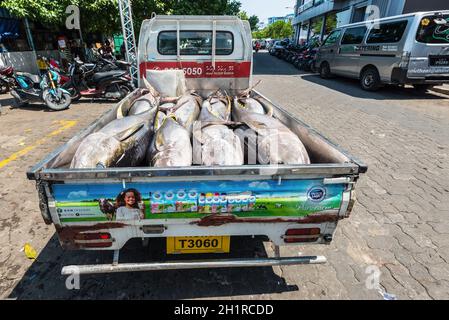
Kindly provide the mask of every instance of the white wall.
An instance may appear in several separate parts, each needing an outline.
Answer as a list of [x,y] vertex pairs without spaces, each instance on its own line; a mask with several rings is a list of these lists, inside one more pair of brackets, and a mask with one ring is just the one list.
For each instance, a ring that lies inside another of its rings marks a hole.
[[0,66],[12,66],[15,71],[30,72],[28,73],[38,74],[39,72],[36,61],[38,55],[44,56],[49,58],[52,57],[57,60],[60,60],[60,56],[57,50],[38,51],[36,52],[32,51],[18,52],[14,52],[0,53]]

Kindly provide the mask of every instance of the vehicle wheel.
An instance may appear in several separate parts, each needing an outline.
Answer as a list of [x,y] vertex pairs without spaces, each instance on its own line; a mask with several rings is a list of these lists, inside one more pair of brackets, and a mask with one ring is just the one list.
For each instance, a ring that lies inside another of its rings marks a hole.
[[421,84],[417,84],[413,85],[416,91],[420,93],[425,93],[429,90],[431,90],[434,86],[435,85]]
[[133,91],[133,90],[132,86],[128,85],[120,85],[119,91],[120,89],[121,97],[117,100],[121,100],[126,97],[129,93]]
[[367,91],[375,91],[379,90],[381,86],[381,82],[379,73],[376,68],[370,67],[364,70],[360,78],[361,88]]
[[53,95],[49,93],[45,95],[44,100],[47,106],[51,109],[57,111],[63,110],[68,108],[71,103],[71,97],[70,95],[66,93],[62,93],[62,98],[58,101]]
[[78,101],[81,99],[81,95],[79,91],[69,82],[68,82],[61,86],[61,88],[62,88],[69,92],[72,101]]
[[323,79],[329,79],[331,76],[331,72],[329,64],[327,62],[323,62],[320,67],[319,74],[320,72],[320,77]]
[[310,64],[310,69],[312,73],[317,73],[317,70],[315,62],[314,62]]
[[0,86],[0,94],[4,94],[8,92],[9,92],[9,86],[7,84],[3,83],[1,83]]

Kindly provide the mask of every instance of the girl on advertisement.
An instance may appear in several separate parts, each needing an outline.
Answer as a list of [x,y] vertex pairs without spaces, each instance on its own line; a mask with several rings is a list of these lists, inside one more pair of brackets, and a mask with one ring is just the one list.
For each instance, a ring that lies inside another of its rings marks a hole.
[[116,205],[117,209],[116,214],[116,220],[135,220],[144,219],[145,207],[140,194],[136,189],[131,188],[123,191],[117,196],[116,201]]

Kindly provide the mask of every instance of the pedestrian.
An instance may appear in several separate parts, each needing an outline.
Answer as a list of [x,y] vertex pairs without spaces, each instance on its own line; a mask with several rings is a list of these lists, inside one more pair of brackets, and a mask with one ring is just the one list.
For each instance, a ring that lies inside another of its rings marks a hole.
[[112,50],[109,39],[108,41],[107,39],[102,46],[98,50],[102,58],[108,59],[112,59]]
[[123,60],[126,60],[126,49],[125,42],[123,42],[120,48],[121,56]]

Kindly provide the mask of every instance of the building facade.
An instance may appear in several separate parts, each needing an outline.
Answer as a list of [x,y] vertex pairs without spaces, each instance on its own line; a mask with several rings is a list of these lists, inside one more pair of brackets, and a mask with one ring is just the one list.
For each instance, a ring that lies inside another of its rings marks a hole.
[[272,24],[278,21],[290,22],[291,21],[295,18],[295,14],[290,14],[285,16],[279,17],[269,17],[268,20],[268,25]]
[[375,18],[381,18],[413,12],[449,9],[449,4],[448,0],[297,0],[295,8],[295,17],[292,21],[295,31],[295,39],[296,43],[303,43],[313,38],[322,40],[335,28],[346,24],[353,23]]

